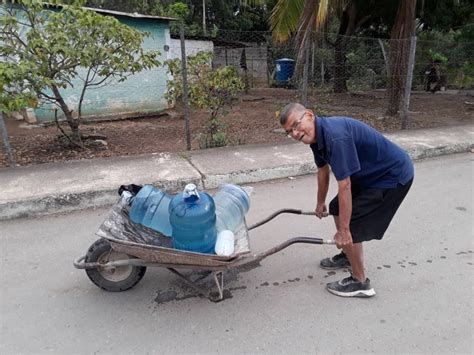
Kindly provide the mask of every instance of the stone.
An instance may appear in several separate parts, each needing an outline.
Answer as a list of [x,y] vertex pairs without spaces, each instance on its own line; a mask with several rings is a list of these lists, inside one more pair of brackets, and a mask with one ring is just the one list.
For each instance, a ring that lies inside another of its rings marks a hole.
[[37,124],[38,122],[36,115],[33,109],[29,108],[28,109],[22,110],[22,114],[25,120],[28,124]]
[[21,113],[14,111],[16,112],[12,112],[10,115],[12,118],[19,121],[24,119],[23,115]]

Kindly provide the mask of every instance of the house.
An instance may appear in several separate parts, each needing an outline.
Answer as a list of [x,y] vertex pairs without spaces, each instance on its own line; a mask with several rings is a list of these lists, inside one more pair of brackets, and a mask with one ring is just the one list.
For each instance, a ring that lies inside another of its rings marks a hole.
[[[196,55],[200,51],[212,52],[213,56],[212,62],[212,66],[216,68],[224,66],[233,66],[242,74],[246,74],[247,78],[252,86],[265,86],[269,85],[268,54],[268,48],[266,43],[262,40],[255,42],[246,42],[209,37],[197,36],[187,36],[185,42],[186,56]],[[170,58],[181,58],[181,43],[179,38],[171,36]]]
[[[166,89],[166,82],[168,78],[166,67],[161,66],[151,69],[136,73],[123,82],[112,82],[108,85],[98,88],[91,88],[86,91],[82,106],[82,116],[98,118],[139,116],[161,111],[168,108],[168,103],[164,96]],[[128,13],[96,8],[86,8],[106,16],[112,16],[122,23],[142,32],[148,32],[149,36],[144,39],[143,46],[144,50],[157,50],[161,53],[158,59],[161,63],[170,58],[169,48],[170,44],[170,22],[173,18],[143,15],[135,13]],[[75,111],[80,98],[81,80],[78,78],[72,82],[73,86],[62,90],[66,103]],[[54,121],[54,111],[52,105],[44,105],[33,110],[29,109],[29,123],[33,114],[38,122]],[[58,111],[58,117],[61,118],[62,112]]]

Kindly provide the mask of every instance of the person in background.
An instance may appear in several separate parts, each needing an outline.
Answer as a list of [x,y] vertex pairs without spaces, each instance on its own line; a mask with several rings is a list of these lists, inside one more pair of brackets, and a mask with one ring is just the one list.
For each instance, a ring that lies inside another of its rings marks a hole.
[[320,266],[325,269],[333,269],[351,268],[351,275],[339,281],[327,283],[327,290],[335,295],[347,297],[370,297],[375,295],[375,291],[365,273],[364,266],[363,243],[375,239],[381,239],[410,188],[414,177],[414,168],[410,158],[404,150],[364,123],[348,117],[317,117],[312,111],[297,103],[292,103],[285,106],[280,114],[280,123],[288,135],[294,139],[310,146],[318,169],[317,176],[316,216],[320,218],[327,214],[328,210],[326,203],[331,169],[338,183],[338,193],[329,204],[329,214],[334,216],[336,231],[334,237],[337,247],[343,251],[332,257],[321,260]]
[[435,60],[430,63],[430,64],[425,70],[424,75],[425,73],[426,79],[425,91],[429,91],[433,93],[442,90],[443,86],[442,83],[442,79],[440,71],[440,62],[436,60]]

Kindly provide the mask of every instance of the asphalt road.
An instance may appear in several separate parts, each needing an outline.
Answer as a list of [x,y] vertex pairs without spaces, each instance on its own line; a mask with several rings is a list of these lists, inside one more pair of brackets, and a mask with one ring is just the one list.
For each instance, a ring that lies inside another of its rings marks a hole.
[[[346,276],[344,271],[328,272],[317,267],[319,260],[336,252],[334,246],[296,245],[264,260],[258,268],[244,272],[226,274],[229,297],[218,304],[198,296],[174,275],[162,268],[149,268],[143,280],[132,290],[120,293],[106,293],[90,283],[84,271],[72,268],[72,260],[83,254],[95,239],[94,233],[108,210],[100,209],[42,218],[16,220],[0,223],[1,268],[1,327],[0,354],[35,353],[72,354],[131,353],[314,353],[319,352],[342,353],[370,352],[381,353],[473,353],[473,174],[472,153],[417,162],[414,185],[383,240],[368,243],[365,250],[367,272],[378,294],[372,299],[346,299],[331,295],[323,288],[326,283]],[[310,210],[314,208],[316,187],[313,175],[254,185],[248,224],[256,222],[280,208],[289,207]],[[307,216],[285,215],[251,232],[251,251],[263,251],[292,236],[309,236],[332,237],[334,229],[331,219],[320,220]],[[335,181],[331,182],[330,196],[335,192]]]

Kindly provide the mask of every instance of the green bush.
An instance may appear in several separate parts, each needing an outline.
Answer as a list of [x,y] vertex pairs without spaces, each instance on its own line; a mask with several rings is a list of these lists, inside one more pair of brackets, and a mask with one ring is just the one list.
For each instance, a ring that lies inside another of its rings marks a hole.
[[[194,56],[187,57],[187,67],[188,95],[190,106],[195,108],[208,110],[209,115],[205,127],[205,137],[200,139],[200,145],[203,147],[212,147],[226,145],[228,142],[224,132],[225,124],[221,122],[221,119],[226,116],[234,98],[245,89],[244,81],[239,77],[235,68],[228,66],[213,69],[211,65],[212,53],[206,52],[200,52]],[[167,93],[164,95],[171,104],[183,96],[183,86],[181,64],[180,59],[174,59],[166,62],[169,72],[172,76],[172,79],[167,81]]]

